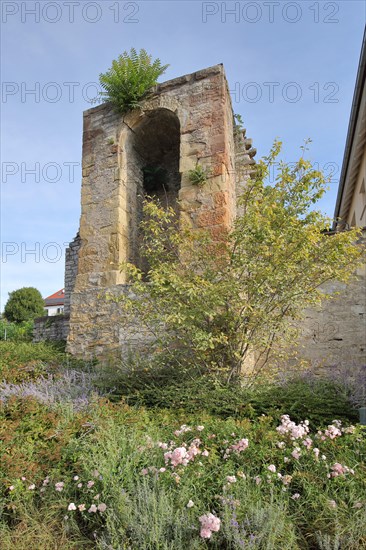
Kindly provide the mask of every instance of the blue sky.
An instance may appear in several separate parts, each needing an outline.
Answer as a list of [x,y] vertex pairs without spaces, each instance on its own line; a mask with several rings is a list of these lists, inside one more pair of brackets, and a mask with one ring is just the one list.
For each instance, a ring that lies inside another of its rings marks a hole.
[[313,138],[308,156],[328,173],[333,170],[331,187],[319,206],[327,215],[333,214],[366,15],[364,1],[267,1],[218,2],[184,1],[37,1],[3,1],[1,52],[2,78],[1,115],[1,224],[2,246],[1,273],[1,310],[7,300],[8,292],[24,286],[36,286],[44,297],[63,287],[64,249],[78,229],[80,210],[82,111],[93,106],[90,102],[97,93],[98,74],[108,69],[112,60],[125,50],[142,48],[171,66],[161,80],[166,80],[223,62],[232,94],[234,111],[242,116],[247,132],[258,152],[257,157],[267,153],[276,136],[284,142],[283,159],[294,162],[305,137]]

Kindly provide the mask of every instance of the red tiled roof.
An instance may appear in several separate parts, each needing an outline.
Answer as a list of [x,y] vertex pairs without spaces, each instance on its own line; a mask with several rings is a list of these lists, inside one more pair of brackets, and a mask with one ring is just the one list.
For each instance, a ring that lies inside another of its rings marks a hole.
[[64,305],[65,294],[64,289],[60,289],[60,290],[49,296],[45,298],[45,305]]

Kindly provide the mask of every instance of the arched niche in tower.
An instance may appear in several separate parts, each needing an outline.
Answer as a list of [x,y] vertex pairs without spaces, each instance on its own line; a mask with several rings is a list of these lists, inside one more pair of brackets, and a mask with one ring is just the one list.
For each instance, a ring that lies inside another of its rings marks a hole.
[[181,184],[181,176],[179,171],[180,153],[180,123],[176,114],[166,108],[160,108],[146,112],[129,133],[125,149],[127,159],[127,200],[128,224],[128,260],[147,270],[142,264],[139,250],[141,237],[139,227],[143,217],[143,202],[145,198],[150,197],[158,200],[164,208],[171,207],[178,213],[178,196]]

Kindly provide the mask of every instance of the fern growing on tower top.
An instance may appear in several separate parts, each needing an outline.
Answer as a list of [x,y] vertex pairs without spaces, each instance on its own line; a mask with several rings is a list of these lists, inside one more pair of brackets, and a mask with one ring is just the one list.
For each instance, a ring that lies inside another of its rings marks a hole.
[[138,54],[135,48],[131,48],[130,53],[126,51],[115,60],[113,60],[111,68],[105,73],[101,73],[99,77],[100,84],[104,90],[101,94],[105,101],[111,102],[116,110],[122,114],[139,106],[142,99],[146,96],[149,89],[157,84],[157,79],[165,72],[169,65],[162,65],[160,59],[152,60],[152,57],[142,48]]

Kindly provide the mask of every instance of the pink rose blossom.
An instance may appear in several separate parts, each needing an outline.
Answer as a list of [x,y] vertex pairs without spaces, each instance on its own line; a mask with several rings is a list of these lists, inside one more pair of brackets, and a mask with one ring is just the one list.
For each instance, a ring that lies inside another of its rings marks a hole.
[[301,454],[300,450],[299,448],[295,448],[292,452],[291,454],[293,458],[295,458],[297,460],[300,458]]
[[272,464],[268,466],[268,470],[271,472],[275,473],[276,471],[276,466]]
[[331,438],[329,439],[334,439],[337,437],[341,436],[342,434],[341,430],[339,429],[340,423],[339,421],[333,421],[333,424],[328,426],[327,430],[324,431],[325,436]]
[[207,539],[211,538],[212,532],[217,532],[220,530],[221,520],[216,516],[211,513],[203,515],[199,519],[201,525],[200,536]]
[[344,475],[348,473],[354,474],[354,470],[347,467],[339,463],[335,463],[331,468],[332,471],[330,475],[332,476],[330,477],[337,477],[341,475]]
[[170,459],[171,464],[174,468],[180,464],[186,465],[188,462],[187,454],[187,450],[183,447],[177,447],[177,448],[164,454],[164,457],[167,465]]
[[281,424],[276,429],[280,434],[285,435],[289,435],[291,440],[301,439],[307,435],[309,431],[308,423],[310,423],[306,420],[298,425],[290,419],[289,415],[281,415]]
[[192,430],[192,428],[184,424],[180,427],[180,429],[175,431],[174,434],[177,437],[182,434],[188,432]]
[[187,450],[184,446],[178,447],[171,451],[164,453],[165,464],[169,464],[169,460],[173,468],[179,465],[187,466],[190,461],[193,461],[196,456],[201,453],[199,446],[201,442],[199,439],[194,439]]
[[228,482],[228,483],[233,484],[231,483],[236,483],[237,481],[237,480],[235,476],[227,476],[226,478]]
[[244,438],[227,448],[226,450],[223,458],[226,459],[230,454],[231,453],[239,454],[245,450],[246,450],[249,444],[248,439]]

